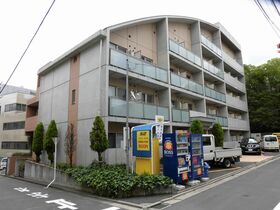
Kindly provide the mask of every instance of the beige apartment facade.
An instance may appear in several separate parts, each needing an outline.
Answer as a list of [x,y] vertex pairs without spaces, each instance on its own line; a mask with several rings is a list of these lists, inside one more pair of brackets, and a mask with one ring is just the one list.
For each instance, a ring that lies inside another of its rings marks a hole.
[[47,126],[52,119],[56,120],[59,131],[59,148],[58,157],[61,162],[66,161],[66,156],[64,152],[64,142],[67,125],[72,122],[75,128],[77,144],[75,160],[77,164],[87,165],[98,156],[89,148],[89,134],[95,116],[100,115],[104,121],[111,147],[105,152],[104,157],[108,163],[125,163],[125,154],[122,148],[123,142],[123,128],[126,122],[126,74],[128,78],[129,115],[128,119],[130,127],[141,124],[153,122],[156,115],[163,115],[166,122],[165,132],[172,132],[179,129],[189,129],[192,121],[198,119],[203,122],[205,131],[210,131],[213,123],[218,122],[223,126],[225,141],[236,141],[245,136],[249,136],[249,121],[245,83],[241,49],[238,43],[221,24],[212,24],[205,21],[193,18],[174,16],[158,16],[135,20],[108,27],[99,31],[55,60],[42,67],[38,72],[38,87],[37,98],[33,104],[38,103],[38,115],[31,116]]
[[34,97],[34,92],[30,90],[11,86],[8,86],[6,91],[0,96],[0,157],[10,156],[15,153],[26,153],[30,152],[30,144],[28,138],[25,134],[26,105],[27,101],[33,97]]

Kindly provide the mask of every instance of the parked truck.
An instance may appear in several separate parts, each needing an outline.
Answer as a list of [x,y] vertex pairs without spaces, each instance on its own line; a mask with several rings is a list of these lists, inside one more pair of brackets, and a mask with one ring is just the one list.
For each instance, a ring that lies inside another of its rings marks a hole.
[[225,142],[223,146],[224,147],[216,147],[215,144],[215,139],[214,135],[210,134],[203,134],[203,142],[204,160],[210,164],[210,165],[214,165],[214,164],[218,165],[222,165],[226,168],[230,168],[232,164],[235,164],[235,162],[239,162],[241,157],[242,153],[241,149],[237,142]]

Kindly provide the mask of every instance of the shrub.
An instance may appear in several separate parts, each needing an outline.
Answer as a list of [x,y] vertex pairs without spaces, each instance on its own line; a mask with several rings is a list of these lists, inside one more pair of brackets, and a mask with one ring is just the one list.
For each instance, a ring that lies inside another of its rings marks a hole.
[[215,123],[213,126],[212,131],[213,136],[214,134],[215,139],[215,143],[216,147],[220,147],[223,146],[224,137],[224,133],[222,128],[220,124],[219,123]]
[[191,126],[191,133],[196,134],[202,134],[204,133],[203,129],[203,125],[202,125],[201,121],[197,120],[193,120],[195,121],[192,121]]
[[44,149],[47,151],[48,157],[52,164],[54,160],[54,154],[53,154],[55,150],[55,145],[53,141],[53,137],[57,137],[58,135],[58,133],[55,121],[53,119],[50,123],[46,132],[46,134],[44,142]]
[[90,146],[92,150],[97,152],[98,154],[98,160],[102,162],[102,158],[101,154],[108,148],[109,144],[108,140],[106,135],[105,128],[102,118],[100,116],[96,116],[95,120],[93,124],[92,130],[90,133]]
[[68,156],[70,167],[72,167],[73,163],[73,159],[74,153],[76,150],[76,137],[74,131],[74,126],[71,122],[68,126],[65,137],[65,151],[67,158]]
[[40,162],[40,156],[42,152],[43,148],[44,129],[44,127],[42,123],[40,122],[36,127],[34,132],[32,146],[32,151],[35,153],[36,157],[36,162]]
[[128,197],[135,191],[139,190],[143,190],[147,192],[151,192],[153,190],[158,187],[168,187],[172,183],[171,179],[162,175],[146,175],[148,174],[140,175],[132,174],[127,172],[125,165],[119,165],[115,166],[107,165],[94,164],[89,167],[78,167],[70,168],[66,169],[66,173],[70,176],[74,178],[77,182],[94,190],[97,195],[109,197]]

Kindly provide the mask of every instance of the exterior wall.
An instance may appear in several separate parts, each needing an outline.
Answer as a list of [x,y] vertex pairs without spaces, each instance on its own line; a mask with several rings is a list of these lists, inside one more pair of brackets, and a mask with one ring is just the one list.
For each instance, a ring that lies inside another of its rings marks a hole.
[[185,23],[169,22],[168,27],[169,25],[169,37],[175,41],[179,43],[182,43],[182,47],[183,45],[186,49],[190,50],[192,49],[191,38],[191,32],[190,25],[189,25]]
[[155,64],[157,63],[157,40],[156,25],[151,23],[149,24],[142,24],[135,26],[130,27],[114,31],[111,34],[111,42],[115,43],[128,49],[128,51],[136,53],[141,51],[141,55],[143,55],[147,57],[152,59]]
[[26,112],[24,111],[13,111],[5,112],[5,105],[17,103],[26,105],[28,99],[32,98],[34,95],[18,93],[12,93],[7,95],[3,95],[0,99],[0,104],[1,108],[0,115],[0,156],[9,156],[14,153],[19,152],[29,152],[29,150],[6,149],[1,148],[3,140],[5,142],[28,142],[27,136],[25,135],[25,131],[23,127],[23,129],[3,130],[3,125],[4,123],[15,122],[25,121]]

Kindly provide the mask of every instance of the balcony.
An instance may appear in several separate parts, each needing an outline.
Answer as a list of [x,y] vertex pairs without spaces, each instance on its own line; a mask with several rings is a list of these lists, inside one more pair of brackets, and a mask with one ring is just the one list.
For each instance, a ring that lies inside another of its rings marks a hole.
[[175,86],[180,87],[187,90],[197,93],[201,95],[203,95],[203,89],[201,84],[200,86],[200,84],[183,77],[177,75],[173,73],[171,73],[171,84]]
[[237,61],[230,57],[227,53],[223,52],[222,55],[223,53],[223,58],[225,62],[238,72],[242,75],[244,75],[244,71],[243,66],[238,63]]
[[118,67],[127,70],[127,69],[132,72],[158,80],[167,83],[168,80],[167,75],[167,71],[142,60],[116,50],[111,49],[110,52],[110,65]]
[[240,110],[247,111],[247,104],[246,102],[239,99],[235,97],[229,96],[231,95],[226,95],[226,99],[227,105]]
[[[151,104],[140,103],[140,102],[129,101],[129,117],[134,118],[153,120],[155,119],[155,115],[163,115],[165,120],[169,120],[169,114],[168,107],[160,106],[155,105]],[[109,100],[109,115],[111,116],[126,117],[126,100],[120,99],[121,98],[110,97]]]
[[221,49],[219,48],[213,43],[205,37],[202,35],[201,36],[201,40],[202,44],[203,44],[213,52],[219,56],[221,57],[222,53]]
[[218,116],[214,115],[208,115],[206,116],[211,117],[215,119],[215,122],[219,123],[222,127],[228,127],[228,119],[225,117]]
[[224,93],[219,92],[213,89],[211,89],[207,87],[205,87],[205,95],[208,97],[224,102],[226,102],[226,98]]
[[191,62],[196,65],[201,66],[201,59],[193,53],[181,46],[177,43],[174,41],[170,39],[169,42],[169,47],[170,51],[171,51],[176,54]]
[[209,72],[223,79],[224,78],[224,74],[222,70],[218,68],[206,61],[203,61],[203,68],[207,70]]
[[244,84],[237,79],[233,77],[229,74],[225,74],[224,76],[225,78],[225,82],[236,89],[241,91],[244,92],[246,91],[245,84]]
[[178,122],[185,123],[190,121],[189,119],[190,115],[189,117],[189,111],[187,110],[176,109],[172,109],[172,121],[174,122]]
[[28,117],[26,118],[25,123],[25,132],[33,132],[35,129],[38,121],[36,120],[38,120],[38,116],[36,115],[37,116]]
[[249,121],[239,119],[229,118],[228,119],[228,125],[229,129],[234,130],[238,130],[249,131]]

